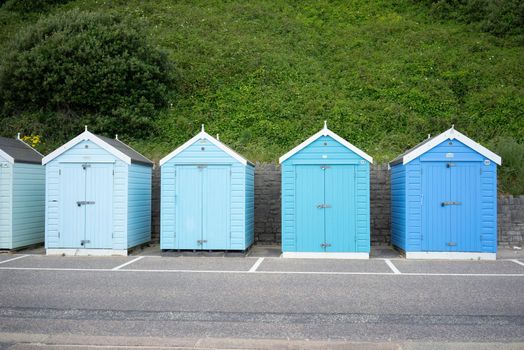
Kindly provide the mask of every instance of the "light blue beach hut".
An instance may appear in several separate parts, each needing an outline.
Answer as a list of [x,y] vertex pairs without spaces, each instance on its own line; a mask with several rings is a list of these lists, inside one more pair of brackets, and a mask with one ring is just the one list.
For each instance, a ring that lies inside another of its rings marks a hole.
[[497,165],[501,164],[500,157],[456,130],[452,128],[437,136],[427,139],[390,162],[391,186],[391,205],[392,244],[405,253],[407,258],[454,259],[495,259],[497,246]]
[[254,165],[224,144],[204,131],[204,125],[202,131],[161,160],[161,249],[194,250],[245,250],[254,242]]
[[104,255],[127,255],[127,249],[151,241],[151,183],[153,163],[149,160],[119,140],[93,134],[86,129],[87,130],[42,159],[46,167],[46,230],[45,243],[47,254]]
[[284,257],[308,257],[353,258],[369,258],[370,244],[370,172],[371,157],[327,128],[326,122],[324,128],[280,158],[282,177],[282,249]]
[[15,139],[0,137],[0,249],[13,249],[44,242],[45,170],[41,163],[42,155],[18,138]]

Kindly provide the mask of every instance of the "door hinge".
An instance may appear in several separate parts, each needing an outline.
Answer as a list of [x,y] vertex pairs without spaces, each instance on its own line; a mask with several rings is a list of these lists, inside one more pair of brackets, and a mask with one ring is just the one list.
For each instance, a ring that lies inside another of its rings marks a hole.
[[60,240],[60,232],[58,232],[58,237]]
[[323,243],[319,245],[322,247],[331,247],[331,244],[327,243]]
[[61,175],[61,169],[59,169],[59,175]]

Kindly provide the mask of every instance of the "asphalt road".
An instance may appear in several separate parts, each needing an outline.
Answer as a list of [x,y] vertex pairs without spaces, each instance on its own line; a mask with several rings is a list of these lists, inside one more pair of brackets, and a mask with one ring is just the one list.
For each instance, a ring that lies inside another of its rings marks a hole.
[[0,258],[0,348],[14,345],[14,338],[40,334],[65,336],[72,340],[82,337],[143,337],[163,338],[292,339],[312,341],[390,342],[524,342],[524,266],[511,261],[481,262],[437,262],[392,260],[400,273],[396,273],[382,260],[358,261],[325,261],[266,259],[260,262],[255,271],[248,272],[256,262],[256,258],[143,258],[123,267],[118,267],[136,258],[70,258],[31,256],[7,262],[5,257]]

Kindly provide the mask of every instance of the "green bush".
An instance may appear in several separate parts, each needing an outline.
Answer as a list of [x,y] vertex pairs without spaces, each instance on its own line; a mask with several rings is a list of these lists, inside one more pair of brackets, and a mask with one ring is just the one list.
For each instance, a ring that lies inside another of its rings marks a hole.
[[[38,124],[52,125],[52,121],[41,120],[52,115],[61,120],[61,128],[74,128],[86,123],[94,130],[100,130],[108,133],[127,132],[139,137],[147,134],[152,120],[160,110],[167,106],[174,81],[173,68],[165,54],[149,44],[143,26],[127,17],[104,13],[73,10],[43,19],[19,33],[8,48],[6,58],[0,65],[0,110],[3,118],[32,115],[34,119],[38,119]],[[50,128],[52,138],[57,132]]]
[[510,137],[499,137],[490,144],[493,151],[502,157],[502,165],[499,170],[499,190],[503,192],[518,195],[524,194],[524,143],[519,143],[514,139]]
[[520,0],[418,0],[430,6],[432,12],[440,18],[456,19],[466,23],[475,24],[482,30],[498,36],[503,36],[509,34],[524,34],[524,1]]
[[50,8],[51,6],[66,3],[71,0],[11,0],[3,1],[5,0],[0,0],[0,6],[3,5],[5,9],[10,11],[22,13],[41,12],[46,10]]

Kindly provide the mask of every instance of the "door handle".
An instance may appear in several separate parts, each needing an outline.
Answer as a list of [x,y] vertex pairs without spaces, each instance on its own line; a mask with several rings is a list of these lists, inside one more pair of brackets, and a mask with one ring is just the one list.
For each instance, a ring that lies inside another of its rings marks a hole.
[[446,202],[442,202],[441,205],[442,207],[450,205],[459,205],[463,204],[461,202],[451,201],[444,201]]

